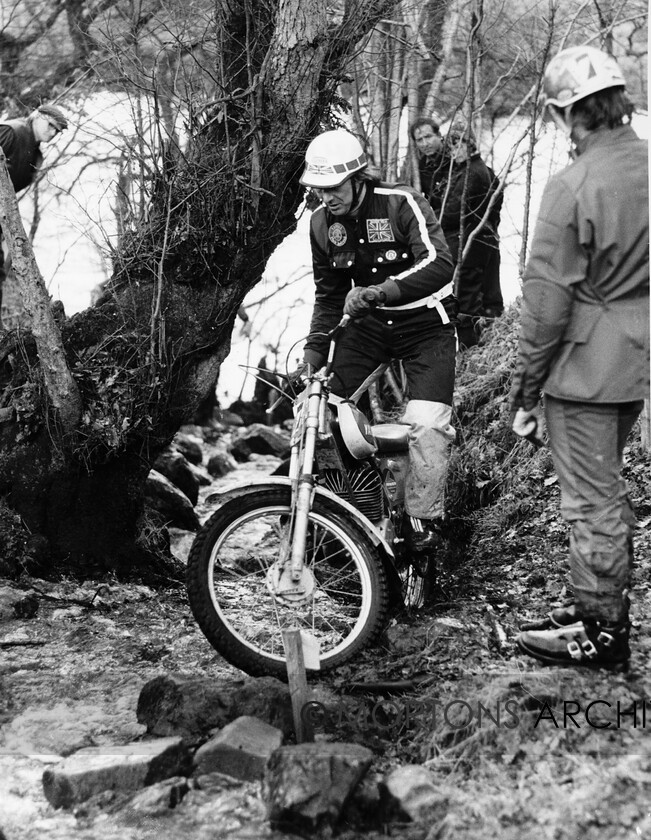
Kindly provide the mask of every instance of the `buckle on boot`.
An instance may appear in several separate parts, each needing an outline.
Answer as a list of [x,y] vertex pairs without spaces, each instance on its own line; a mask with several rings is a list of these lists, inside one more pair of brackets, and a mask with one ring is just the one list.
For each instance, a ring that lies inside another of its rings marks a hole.
[[583,651],[588,658],[593,658],[597,655],[598,651],[593,642],[589,639],[585,640],[581,645]]
[[580,643],[576,640],[573,640],[567,644],[567,649],[571,657],[576,660],[580,660],[584,658],[592,659],[596,656],[598,652],[594,644],[589,638]]
[[580,660],[582,657],[582,649],[576,640],[572,640],[572,641],[568,643],[567,648],[568,652],[573,659]]
[[612,647],[615,641],[615,639],[613,635],[603,630],[601,630],[597,638],[597,642],[601,644],[606,648]]

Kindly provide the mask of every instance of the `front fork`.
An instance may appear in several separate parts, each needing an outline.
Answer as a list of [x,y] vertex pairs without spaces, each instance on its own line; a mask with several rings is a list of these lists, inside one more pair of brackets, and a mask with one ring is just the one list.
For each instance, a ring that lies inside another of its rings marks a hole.
[[289,532],[288,553],[282,563],[284,569],[278,589],[278,594],[298,594],[297,590],[304,579],[303,572],[310,512],[314,494],[314,483],[313,468],[317,439],[320,431],[324,431],[327,406],[327,394],[321,381],[315,380],[308,385],[307,404],[305,408],[304,426],[298,439],[292,446],[290,476],[292,480],[292,514]]

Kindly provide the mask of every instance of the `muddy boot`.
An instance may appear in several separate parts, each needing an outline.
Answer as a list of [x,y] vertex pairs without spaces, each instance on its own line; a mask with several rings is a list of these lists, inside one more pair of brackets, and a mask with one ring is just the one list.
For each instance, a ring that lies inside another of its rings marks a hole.
[[425,576],[431,573],[435,566],[436,557],[442,541],[440,521],[434,520],[424,520],[406,516],[406,546],[408,558],[419,576]]
[[[564,627],[582,620],[584,615],[579,606],[575,603],[571,603],[554,609],[543,618],[526,622],[522,622],[519,626],[519,631],[540,630],[545,630]],[[622,595],[623,613],[628,615],[630,604],[630,599],[627,592]]]
[[630,657],[629,638],[630,623],[626,620],[616,624],[609,625],[593,620],[585,619],[569,625],[546,630],[530,630],[520,633],[515,640],[522,652],[548,665],[572,665],[594,667],[626,666]]
[[542,618],[520,623],[519,628],[520,631],[533,631],[546,630],[563,627],[573,624],[582,619],[579,607],[575,604],[568,605],[556,608]]

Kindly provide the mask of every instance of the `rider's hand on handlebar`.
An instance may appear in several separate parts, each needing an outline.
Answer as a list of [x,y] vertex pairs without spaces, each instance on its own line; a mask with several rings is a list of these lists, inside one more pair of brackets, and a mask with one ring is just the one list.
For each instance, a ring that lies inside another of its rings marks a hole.
[[360,318],[365,316],[370,310],[386,301],[386,293],[377,286],[361,287],[355,286],[347,295],[345,300],[343,312],[353,318]]
[[301,390],[304,386],[305,378],[310,374],[311,366],[307,363],[304,362],[299,364],[295,370],[288,372],[287,377],[287,384],[290,389],[294,391]]

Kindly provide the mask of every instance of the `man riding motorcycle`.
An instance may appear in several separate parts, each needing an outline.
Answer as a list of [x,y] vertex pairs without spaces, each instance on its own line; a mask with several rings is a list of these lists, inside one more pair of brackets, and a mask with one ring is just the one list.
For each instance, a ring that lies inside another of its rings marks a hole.
[[408,397],[402,421],[409,426],[409,463],[405,507],[409,517],[408,546],[417,569],[419,558],[432,557],[440,541],[450,444],[456,435],[450,421],[455,369],[457,303],[452,293],[453,264],[442,230],[427,200],[409,186],[381,182],[366,173],[367,157],[358,139],[347,130],[339,129],[322,132],[308,146],[301,183],[314,191],[322,203],[312,214],[310,234],[316,292],[310,332],[304,352],[304,364],[320,367],[325,360],[328,333],[346,313],[353,319],[339,343],[334,365],[333,393],[349,398],[380,364],[401,358],[407,379]]

